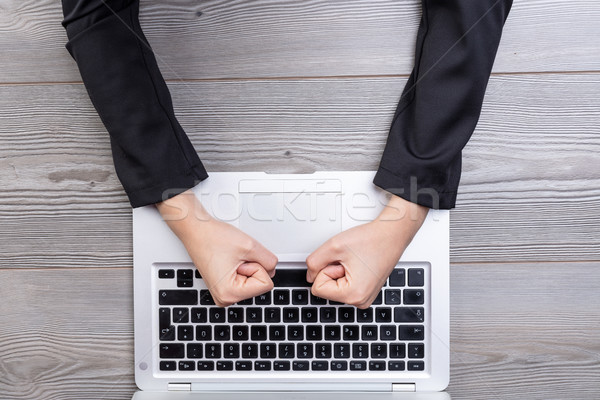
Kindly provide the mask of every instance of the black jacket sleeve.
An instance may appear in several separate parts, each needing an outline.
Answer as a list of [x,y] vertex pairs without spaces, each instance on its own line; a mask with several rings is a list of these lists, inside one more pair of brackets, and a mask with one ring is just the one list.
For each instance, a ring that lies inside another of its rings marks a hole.
[[86,88],[93,104],[110,135],[114,163],[116,171],[133,207],[157,203],[184,191],[206,178],[207,174],[191,142],[175,117],[169,91],[159,69],[154,55],[141,29],[138,18],[139,0],[63,0],[64,25],[68,38],[67,49],[76,61]]
[[393,120],[384,152],[374,182],[378,186],[409,201],[433,208],[449,209],[454,207],[461,171],[461,152],[471,136],[479,118],[486,88],[501,36],[503,26],[512,4],[512,0],[422,0],[422,17],[417,37],[415,65],[406,85]]

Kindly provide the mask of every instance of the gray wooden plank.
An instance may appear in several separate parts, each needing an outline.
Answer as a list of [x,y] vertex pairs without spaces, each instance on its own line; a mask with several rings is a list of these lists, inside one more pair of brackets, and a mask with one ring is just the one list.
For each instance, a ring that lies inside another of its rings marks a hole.
[[[408,74],[412,67],[415,34],[420,12],[419,0],[359,0],[336,2],[322,0],[238,1],[207,0],[200,3],[183,0],[164,2],[156,0],[142,1],[141,14],[142,24],[158,56],[165,76],[170,79],[197,79],[232,77],[331,76]],[[516,2],[509,18],[495,67],[495,72],[568,71],[598,70],[600,66],[600,24],[600,3],[595,0],[529,0],[525,2]],[[60,24],[62,17],[59,0],[4,0],[0,17],[0,47],[4,49],[0,60],[1,82],[37,82],[78,81],[80,77],[73,62],[64,48],[66,37]]]
[[[505,399],[516,398],[525,392],[528,399],[596,399],[600,385],[600,308],[589,306],[600,302],[600,269],[598,263],[536,263],[526,264],[458,264],[451,267],[451,380],[449,391],[454,399],[491,398]],[[130,269],[99,269],[0,270],[0,291],[3,295],[0,311],[0,392],[10,399],[128,399],[134,390],[133,373],[132,274]]]
[[[525,75],[493,77],[479,127],[464,153],[464,171],[457,209],[452,214],[451,254],[453,262],[539,261],[598,260],[600,245],[600,163],[596,162],[600,153],[600,111],[596,105],[600,76],[596,74]],[[108,141],[81,85],[22,85],[0,87],[0,217],[1,267],[131,266],[130,210],[113,170]],[[265,170],[277,172],[304,172],[312,170],[359,170],[376,168],[396,102],[404,80],[399,78],[172,83],[176,110],[209,170],[240,171]]]

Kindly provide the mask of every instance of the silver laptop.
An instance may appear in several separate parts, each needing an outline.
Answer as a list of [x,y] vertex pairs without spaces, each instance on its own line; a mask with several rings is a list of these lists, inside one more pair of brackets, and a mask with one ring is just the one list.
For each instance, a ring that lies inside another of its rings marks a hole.
[[388,279],[379,297],[367,311],[312,296],[305,280],[307,255],[336,233],[372,220],[386,204],[386,194],[371,183],[375,172],[344,171],[307,174],[268,174],[259,172],[214,173],[193,190],[211,215],[238,227],[255,238],[279,257],[273,291],[225,308],[217,307],[183,247],[153,206],[138,208],[133,211],[135,334],[135,379],[140,391],[133,396],[138,400],[171,399],[270,399],[292,398],[303,399],[363,399],[367,398],[438,399],[450,398],[444,391],[449,381],[449,211],[431,209],[425,222]]

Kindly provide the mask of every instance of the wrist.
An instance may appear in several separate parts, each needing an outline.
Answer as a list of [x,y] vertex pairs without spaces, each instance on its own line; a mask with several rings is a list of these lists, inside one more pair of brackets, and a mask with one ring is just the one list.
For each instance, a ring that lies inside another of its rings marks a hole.
[[193,233],[199,233],[201,225],[213,219],[204,208],[198,199],[191,190],[189,190],[162,202],[155,204],[163,219],[169,226],[174,233],[185,243],[184,239]]
[[388,202],[375,221],[381,224],[387,230],[389,234],[395,235],[399,239],[408,243],[412,240],[413,237],[422,225],[428,213],[429,208],[408,201],[395,195],[391,195]]

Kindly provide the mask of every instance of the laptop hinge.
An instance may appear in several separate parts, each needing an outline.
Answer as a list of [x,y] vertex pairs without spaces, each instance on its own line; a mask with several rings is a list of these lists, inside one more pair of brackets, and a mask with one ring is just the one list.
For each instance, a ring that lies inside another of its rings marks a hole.
[[392,386],[392,392],[416,392],[416,384],[410,383],[393,383]]
[[191,391],[191,383],[169,383],[168,386],[168,390],[171,391]]

